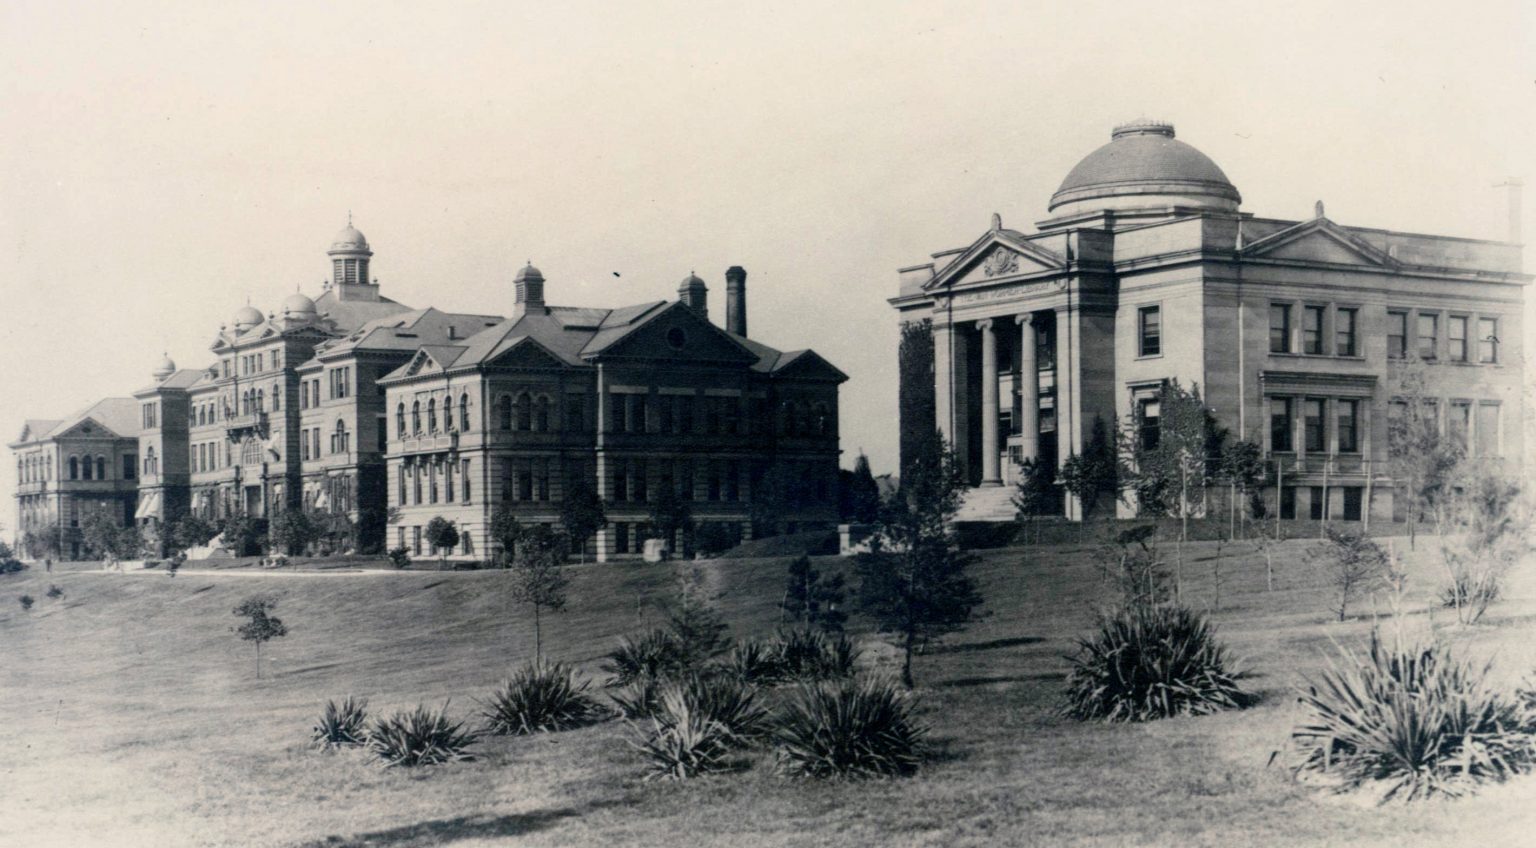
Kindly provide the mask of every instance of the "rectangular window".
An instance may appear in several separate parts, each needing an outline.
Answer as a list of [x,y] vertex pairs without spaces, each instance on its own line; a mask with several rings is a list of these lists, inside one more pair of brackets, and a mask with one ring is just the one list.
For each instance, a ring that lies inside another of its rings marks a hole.
[[1417,349],[1419,357],[1424,360],[1436,360],[1438,350],[1438,315],[1420,313],[1417,317]]
[[647,502],[648,496],[647,461],[642,459],[634,461],[632,469],[632,484],[633,500],[639,502]]
[[301,438],[301,461],[306,461],[311,458],[309,441],[305,438]]
[[412,526],[412,556],[420,556],[422,553],[422,528],[419,526]]
[[1274,353],[1291,353],[1291,306],[1283,304],[1271,304],[1269,310],[1270,344],[1270,351]]
[[1323,331],[1325,307],[1308,305],[1303,307],[1303,318],[1302,331],[1303,353],[1311,355],[1320,355],[1324,353],[1323,346]]
[[1406,359],[1408,318],[1407,313],[1402,311],[1388,311],[1388,338],[1387,355],[1389,359]]
[[576,394],[566,394],[565,399],[565,429],[570,432],[583,432],[586,428],[584,408],[584,397]]
[[692,501],[694,497],[695,486],[694,473],[694,467],[692,462],[686,460],[679,463],[678,468],[679,496],[682,501]]
[[623,554],[629,552],[629,527],[627,523],[617,521],[614,525],[615,553]]
[[628,480],[626,462],[622,460],[614,462],[613,483],[613,502],[623,502],[628,500]]
[[1448,425],[1449,433],[1453,442],[1465,450],[1468,446],[1468,438],[1472,423],[1472,403],[1465,401],[1453,401],[1449,406],[1450,415]]
[[1270,432],[1271,452],[1289,452],[1293,450],[1293,410],[1291,398],[1270,398]]
[[1467,330],[1468,326],[1468,318],[1464,316],[1451,316],[1448,320],[1447,330],[1448,346],[1448,360],[1454,362],[1468,362]]
[[1327,449],[1325,428],[1324,411],[1325,400],[1316,398],[1306,398],[1303,403],[1304,431],[1304,446],[1306,451],[1321,453]]
[[1500,405],[1493,403],[1482,403],[1476,408],[1475,435],[1476,453],[1481,456],[1498,456],[1502,452],[1499,440],[1499,417]]
[[1336,345],[1335,354],[1339,356],[1357,356],[1357,310],[1353,308],[1339,308],[1336,313],[1335,325]]
[[1343,501],[1343,519],[1349,521],[1360,521],[1362,517],[1362,487],[1352,487],[1342,487]]
[[1339,445],[1338,450],[1342,453],[1355,453],[1359,451],[1358,438],[1358,413],[1359,401],[1351,399],[1336,400],[1337,412],[1337,432]]
[[658,432],[665,433],[673,433],[675,429],[674,417],[675,405],[670,397],[660,397],[658,404]]
[[1282,520],[1294,520],[1296,517],[1296,487],[1281,487],[1279,512]]
[[535,481],[535,494],[538,501],[548,501],[550,497],[550,481],[549,460],[543,459],[537,461],[535,468],[536,472]]
[[137,462],[135,455],[125,455],[123,458],[123,470],[122,477],[129,480],[134,479]]
[[1160,306],[1147,306],[1139,309],[1138,318],[1139,356],[1153,356],[1160,355],[1161,350],[1160,339]]
[[1322,520],[1325,514],[1326,506],[1326,489],[1323,487],[1316,486],[1309,487],[1310,501],[1309,508],[1311,520]]
[[1485,364],[1493,364],[1498,362],[1498,330],[1497,319],[1491,318],[1479,318],[1478,323],[1478,362]]
[[1144,398],[1139,401],[1138,413],[1139,436],[1143,450],[1155,450],[1159,444],[1160,436],[1160,404],[1158,398]]
[[470,460],[462,459],[461,476],[461,500],[465,503],[470,503],[471,497]]

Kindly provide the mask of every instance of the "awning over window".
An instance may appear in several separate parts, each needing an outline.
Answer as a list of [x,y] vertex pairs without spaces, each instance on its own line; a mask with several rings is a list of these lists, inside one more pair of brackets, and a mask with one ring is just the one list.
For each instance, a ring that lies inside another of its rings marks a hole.
[[161,493],[157,491],[151,491],[141,496],[135,514],[135,520],[153,517],[157,518],[161,517]]

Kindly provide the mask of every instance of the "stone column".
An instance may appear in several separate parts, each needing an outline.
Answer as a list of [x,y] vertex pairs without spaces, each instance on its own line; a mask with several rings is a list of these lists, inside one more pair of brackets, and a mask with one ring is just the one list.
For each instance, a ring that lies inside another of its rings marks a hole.
[[951,338],[954,331],[952,326],[935,324],[932,331],[934,347],[935,417],[934,425],[952,445],[956,440],[953,415],[954,370],[951,352]]
[[1020,342],[1020,368],[1018,384],[1021,411],[1019,427],[1022,459],[1037,459],[1039,451],[1039,380],[1037,358],[1037,335],[1031,312],[1016,316],[1021,329]]
[[982,465],[982,486],[1001,486],[998,430],[999,402],[996,332],[993,319],[989,318],[976,322],[982,334],[982,397],[981,401]]

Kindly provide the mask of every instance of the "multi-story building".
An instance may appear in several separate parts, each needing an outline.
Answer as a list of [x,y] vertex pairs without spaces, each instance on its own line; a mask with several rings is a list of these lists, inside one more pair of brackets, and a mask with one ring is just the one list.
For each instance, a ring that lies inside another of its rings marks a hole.
[[690,273],[679,288],[679,299],[608,309],[546,306],[543,273],[530,265],[516,274],[512,317],[460,341],[422,346],[405,365],[381,380],[394,421],[388,456],[391,499],[400,513],[390,542],[418,554],[430,550],[422,530],[437,515],[455,521],[461,533],[460,557],[495,553],[487,528],[498,506],[507,503],[521,523],[557,523],[562,499],[576,485],[589,485],[604,501],[609,522],[589,545],[597,559],[636,554],[658,494],[669,489],[700,523],[716,523],[738,538],[751,538],[754,499],[773,497],[785,504],[775,531],[836,522],[837,391],[847,377],[811,350],[783,353],[746,338],[746,272],[738,266],[727,270],[726,326],[709,322],[706,283]]
[[[272,314],[245,305],[215,336],[208,368],[180,370],[167,356],[133,398],[107,399],[71,421],[29,421],[15,448],[22,480],[17,502],[22,530],[61,523],[65,554],[78,555],[76,489],[93,505],[111,491],[125,522],[136,521],[151,540],[160,539],[165,523],[189,512],[212,520],[236,514],[267,518],[290,508],[350,521],[363,547],[397,543],[421,552],[420,529],[437,514],[459,523],[464,535],[456,556],[491,556],[487,527],[495,507],[508,501],[525,522],[554,522],[569,484],[582,479],[605,498],[613,521],[590,545],[598,558],[637,552],[653,494],[667,484],[703,519],[749,536],[753,490],[765,484],[785,500],[777,514],[785,525],[830,524],[836,520],[837,387],[846,377],[811,351],[782,353],[746,338],[746,271],[729,269],[727,327],[709,323],[704,282],[690,274],[674,303],[658,302],[612,310],[544,306],[542,276],[530,266],[517,274],[512,317],[411,308],[383,296],[368,271],[373,253],[365,237],[348,223],[328,250],[333,275],[317,299],[294,293]],[[392,512],[398,517],[392,538],[379,538]]]
[[1149,433],[1157,429],[1159,388],[1170,379],[1199,386],[1218,419],[1234,436],[1260,442],[1272,473],[1266,496],[1283,517],[1400,517],[1387,449],[1388,416],[1410,370],[1438,405],[1444,431],[1464,440],[1470,455],[1517,463],[1523,455],[1523,288],[1532,278],[1522,272],[1520,244],[1345,226],[1326,217],[1321,201],[1310,220],[1267,219],[1240,210],[1241,196],[1215,162],[1175,137],[1170,124],[1139,122],[1114,129],[1111,140],[1073,168],[1049,202],[1049,216],[1032,235],[1003,227],[999,218],[971,244],[931,254],[931,261],[900,269],[900,293],[891,300],[902,322],[932,322],[934,376],[908,380],[901,392],[925,420],[903,421],[904,437],[937,424],[968,467],[975,505],[994,503],[1010,515],[1005,492],[1019,460],[1043,456],[1059,462],[1084,449],[1096,418],[1112,427],[1139,412]]
[[81,526],[92,513],[104,513],[125,524],[132,522],[138,503],[139,404],[133,398],[107,398],[64,420],[27,419],[19,438],[9,445],[17,456],[18,490],[17,541],[47,537],[50,541],[40,550],[26,552],[33,556],[60,554],[75,559],[82,554]]

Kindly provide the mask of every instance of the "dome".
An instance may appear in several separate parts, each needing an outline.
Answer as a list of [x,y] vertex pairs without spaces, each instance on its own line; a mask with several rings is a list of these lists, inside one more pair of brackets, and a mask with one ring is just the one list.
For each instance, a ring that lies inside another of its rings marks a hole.
[[152,375],[156,381],[162,381],[174,374],[177,369],[175,364],[171,358],[166,354],[152,373]]
[[1194,147],[1176,139],[1173,125],[1159,122],[1139,121],[1114,128],[1111,141],[1086,156],[1071,170],[1050,200],[1049,210],[1058,214],[1173,206],[1186,206],[1236,212],[1242,196],[1213,161]]
[[265,319],[261,311],[248,305],[238,310],[233,319],[233,323],[238,330],[242,331],[263,323]]
[[371,252],[366,238],[361,232],[351,225],[350,220],[348,225],[335,236],[329,252]]
[[692,271],[679,285],[678,289],[680,292],[698,288],[707,288],[706,283],[694,273]]
[[534,266],[530,262],[517,272],[514,278],[514,282],[536,281],[543,282],[544,278],[540,270]]
[[283,311],[291,317],[312,316],[316,313],[316,305],[313,300],[300,293],[295,293],[285,298],[282,305]]

